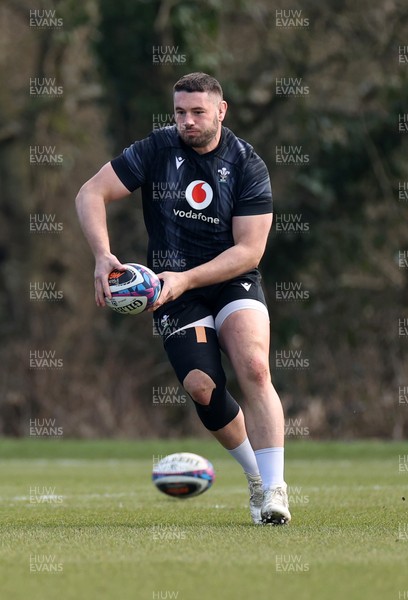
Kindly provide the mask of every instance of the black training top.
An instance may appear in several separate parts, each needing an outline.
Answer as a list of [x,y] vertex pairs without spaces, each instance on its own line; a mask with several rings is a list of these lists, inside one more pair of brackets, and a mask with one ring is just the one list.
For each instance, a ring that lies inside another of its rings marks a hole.
[[176,125],[154,130],[147,138],[133,144],[111,162],[114,171],[128,190],[133,191],[141,186],[145,224],[149,237],[147,265],[154,270],[184,271],[209,261],[234,244],[232,232],[232,217],[272,213],[272,195],[268,172],[265,164],[248,143],[238,138],[228,129],[223,126],[220,142],[216,149],[206,154],[199,154],[183,142],[177,132]]

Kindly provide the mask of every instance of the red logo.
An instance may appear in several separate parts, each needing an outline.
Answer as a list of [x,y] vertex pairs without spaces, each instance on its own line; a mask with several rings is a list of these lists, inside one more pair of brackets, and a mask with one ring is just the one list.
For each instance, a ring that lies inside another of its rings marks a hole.
[[202,180],[195,180],[189,184],[186,190],[185,195],[187,200],[191,207],[195,209],[202,210],[206,208],[211,204],[213,197],[213,190],[209,184]]

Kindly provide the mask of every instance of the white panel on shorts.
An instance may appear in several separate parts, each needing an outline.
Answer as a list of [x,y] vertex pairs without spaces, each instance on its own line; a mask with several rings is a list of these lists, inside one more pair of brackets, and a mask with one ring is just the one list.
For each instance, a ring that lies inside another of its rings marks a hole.
[[217,315],[215,319],[215,328],[218,333],[223,323],[228,316],[233,313],[239,310],[246,309],[253,309],[262,312],[269,318],[268,308],[261,302],[255,299],[239,299],[229,303],[222,308]]
[[184,326],[171,333],[167,338],[167,339],[176,333],[183,330],[194,327],[199,326],[209,327],[210,328],[215,329],[214,319],[213,319],[212,315],[207,316]]

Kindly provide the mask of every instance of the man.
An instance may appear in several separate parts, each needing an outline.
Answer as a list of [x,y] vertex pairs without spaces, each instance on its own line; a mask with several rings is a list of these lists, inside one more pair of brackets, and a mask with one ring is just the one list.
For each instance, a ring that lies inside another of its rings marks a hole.
[[[203,73],[184,75],[174,86],[175,125],[154,131],[148,138],[134,143],[119,156],[105,166],[80,189],[76,202],[81,225],[95,257],[95,297],[98,306],[105,306],[105,297],[110,297],[108,275],[112,270],[125,268],[110,251],[105,205],[126,196],[141,186],[145,222],[149,238],[148,251],[148,266],[153,267],[153,256],[178,258],[170,270],[158,274],[163,283],[161,295],[153,307],[155,326],[161,332],[168,357],[181,383],[194,402],[198,414],[204,425],[241,465],[247,477],[250,494],[250,511],[254,523],[284,524],[290,521],[286,484],[284,480],[284,418],[280,400],[272,384],[269,369],[269,319],[257,267],[263,255],[272,221],[272,196],[267,168],[251,146],[222,125],[227,109],[221,86],[215,78]],[[226,379],[221,363],[220,348],[228,355],[235,372],[243,395],[242,410],[226,389]],[[157,194],[158,188],[171,193]]]

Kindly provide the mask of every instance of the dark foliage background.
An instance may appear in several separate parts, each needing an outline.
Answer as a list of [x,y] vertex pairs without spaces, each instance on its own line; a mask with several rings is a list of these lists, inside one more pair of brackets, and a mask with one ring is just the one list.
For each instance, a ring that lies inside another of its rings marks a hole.
[[[408,384],[407,335],[400,335],[399,320],[407,318],[407,270],[398,259],[408,248],[407,218],[408,203],[398,192],[408,178],[406,156],[408,135],[399,130],[399,116],[408,113],[408,64],[400,60],[408,43],[408,6],[403,2],[303,1],[281,9],[264,0],[202,0],[132,0],[44,1],[38,5],[62,18],[64,27],[32,27],[29,22],[31,2],[4,0],[0,6],[0,181],[1,187],[0,244],[1,290],[0,294],[1,368],[0,431],[6,435],[28,435],[31,419],[53,419],[69,437],[205,435],[191,406],[153,405],[154,388],[178,386],[148,316],[123,318],[93,305],[93,260],[78,226],[73,201],[81,184],[122,148],[150,132],[156,119],[165,120],[172,110],[171,86],[180,75],[197,69],[209,71],[221,80],[230,107],[226,124],[255,147],[270,169],[275,198],[275,226],[261,267],[270,304],[272,337],[271,362],[274,382],[282,398],[290,424],[296,419],[315,437],[353,438],[371,436],[401,438],[407,433],[408,411],[404,390]],[[122,260],[143,261],[146,241],[139,198],[137,194],[108,210],[112,249]],[[54,146],[64,159],[60,166],[30,165],[30,146]],[[62,96],[30,95],[30,79],[34,77],[54,78],[63,88]],[[57,301],[32,301],[29,290],[37,282],[52,282],[64,297]],[[30,368],[30,355],[47,350],[62,360],[63,368]],[[33,233],[29,223],[46,214],[62,225],[58,233]],[[182,63],[153,64],[153,47],[176,48]],[[282,301],[277,298],[276,285],[299,285],[307,293],[302,300]],[[301,78],[301,95],[279,95],[276,79]],[[276,351],[302,355],[304,368],[278,368]],[[299,165],[279,163],[277,156],[282,145],[307,158]],[[304,26],[278,26],[276,9],[293,18],[297,9]],[[303,225],[303,231],[283,231],[276,224],[292,220],[295,214]],[[232,391],[240,398],[231,372]]]

